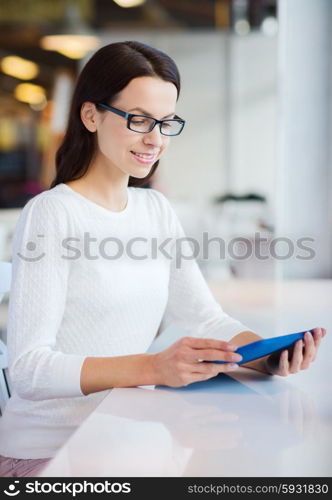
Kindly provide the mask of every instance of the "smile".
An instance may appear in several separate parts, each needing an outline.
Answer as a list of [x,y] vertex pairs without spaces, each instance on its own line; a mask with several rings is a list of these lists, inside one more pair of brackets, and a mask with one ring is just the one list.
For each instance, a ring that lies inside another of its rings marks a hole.
[[135,159],[141,163],[147,164],[150,163],[154,162],[157,156],[157,154],[138,153],[138,152],[131,151],[132,156],[133,155]]

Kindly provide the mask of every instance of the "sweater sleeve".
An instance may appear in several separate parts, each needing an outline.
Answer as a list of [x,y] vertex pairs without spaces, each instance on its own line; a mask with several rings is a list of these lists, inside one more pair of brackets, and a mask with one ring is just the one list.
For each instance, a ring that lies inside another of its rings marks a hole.
[[22,210],[14,231],[12,250],[12,284],[9,297],[7,336],[9,371],[14,390],[22,399],[37,400],[83,396],[80,385],[80,372],[85,356],[61,352],[55,349],[57,333],[62,321],[66,300],[70,260],[64,258],[63,239],[68,236],[69,220],[66,210],[59,199],[42,193],[28,202]]
[[250,329],[239,321],[229,316],[215,299],[211,292],[193,255],[193,250],[189,243],[182,226],[173,208],[167,199],[161,194],[168,207],[168,217],[172,239],[172,255],[169,284],[169,294],[168,301],[161,325],[161,331],[174,322],[191,336],[205,338],[214,338],[227,341],[242,331]]

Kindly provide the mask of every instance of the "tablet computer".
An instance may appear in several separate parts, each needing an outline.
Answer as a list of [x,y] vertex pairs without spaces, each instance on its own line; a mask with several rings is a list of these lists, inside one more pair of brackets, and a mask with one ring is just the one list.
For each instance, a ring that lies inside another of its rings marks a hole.
[[[285,349],[290,348],[294,345],[297,340],[302,339],[307,330],[306,331],[274,337],[260,340],[241,346],[235,351],[243,357],[241,361],[236,363],[240,365],[271,354],[281,351]],[[229,361],[211,361],[217,363],[226,363]],[[309,332],[313,334],[313,330],[308,330]]]

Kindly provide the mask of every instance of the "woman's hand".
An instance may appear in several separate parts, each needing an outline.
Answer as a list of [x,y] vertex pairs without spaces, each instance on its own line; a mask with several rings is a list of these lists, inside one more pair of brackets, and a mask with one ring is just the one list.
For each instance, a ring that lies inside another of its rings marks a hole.
[[282,351],[281,353],[273,354],[265,358],[265,366],[268,372],[269,373],[274,375],[285,376],[296,373],[302,370],[309,368],[311,362],[315,360],[321,340],[326,334],[326,328],[316,328],[312,330],[315,333],[305,332],[304,341],[300,340],[295,343],[294,348],[290,350],[291,354],[289,357],[289,352],[287,349]]
[[[154,367],[158,381],[158,385],[164,385],[172,387],[176,387],[185,386],[191,383],[209,379],[219,374],[219,373],[232,371],[238,367],[235,363],[241,361],[241,355],[234,353],[237,347],[227,342],[214,339],[209,339],[189,337],[183,337],[165,350],[154,355]],[[229,362],[224,364],[214,363],[205,363],[201,360],[212,361],[216,360]]]

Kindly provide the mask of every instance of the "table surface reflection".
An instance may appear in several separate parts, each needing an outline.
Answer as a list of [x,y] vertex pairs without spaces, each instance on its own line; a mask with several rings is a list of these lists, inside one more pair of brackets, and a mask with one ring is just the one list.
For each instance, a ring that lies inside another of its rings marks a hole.
[[[332,468],[331,450],[332,440],[331,418],[332,414],[330,383],[330,366],[332,314],[331,310],[332,280],[308,280],[278,284],[263,282],[240,282],[224,287],[220,284],[211,284],[211,288],[225,310],[244,321],[251,329],[255,312],[260,330],[266,325],[267,336],[293,332],[322,325],[328,329],[328,335],[323,341],[317,360],[308,370],[286,378],[268,376],[242,367],[230,376],[222,374],[210,380],[175,389],[160,386],[114,389],[76,431],[44,470],[42,477],[67,477],[208,476],[225,477],[248,476],[309,476],[314,477],[331,476]],[[174,326],[157,338],[151,349],[156,351],[170,344],[183,333]],[[226,297],[228,289],[228,299],[237,288],[242,291],[247,286],[248,305],[242,293],[238,305],[227,303]]]

